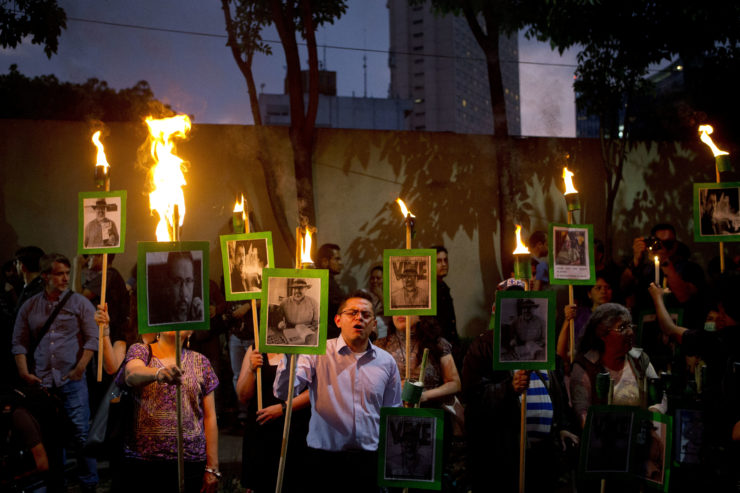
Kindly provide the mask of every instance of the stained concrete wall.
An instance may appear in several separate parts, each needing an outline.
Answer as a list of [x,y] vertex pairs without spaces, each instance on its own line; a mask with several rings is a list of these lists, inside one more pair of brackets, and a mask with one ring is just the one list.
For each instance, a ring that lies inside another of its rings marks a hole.
[[[450,273],[447,280],[452,289],[461,333],[472,336],[485,329],[496,284],[512,270],[509,253],[513,248],[513,224],[523,224],[525,238],[536,229],[546,229],[549,222],[566,222],[566,209],[562,194],[562,165],[573,169],[583,205],[575,220],[594,224],[595,237],[603,237],[605,197],[604,177],[598,140],[527,138],[508,139],[441,133],[339,130],[318,130],[314,172],[318,241],[340,244],[346,267],[339,280],[348,289],[366,286],[369,266],[382,260],[383,248],[403,248],[405,239],[401,215],[393,200],[400,195],[418,218],[413,247],[426,247],[443,242],[450,251]],[[287,128],[220,125],[195,125],[186,141],[178,143],[177,154],[189,163],[184,192],[187,210],[181,238],[188,240],[208,240],[211,245],[210,277],[218,282],[221,276],[219,235],[228,233],[234,199],[243,192],[249,202],[255,230],[272,230],[277,267],[290,267],[295,239],[281,236],[268,195],[263,165],[273,167],[289,228],[296,228],[295,184],[292,178],[292,157]],[[71,256],[77,251],[77,193],[92,190],[95,150],[90,141],[92,131],[86,123],[0,120],[0,259],[9,259],[18,246],[34,245]],[[692,181],[714,181],[713,160],[706,147],[698,141],[687,143],[638,143],[629,155],[614,215],[616,256],[630,254],[633,237],[647,232],[655,222],[669,221],[677,226],[679,238],[691,246],[695,258],[703,267],[717,251],[716,245],[692,243]],[[147,135],[144,124],[111,124],[103,141],[112,171],[111,188],[128,190],[128,227],[125,253],[118,255],[114,265],[126,276],[136,262],[136,241],[154,241],[156,219],[149,214],[145,168],[137,164]],[[499,221],[499,179],[508,199],[503,202],[504,235],[502,241]],[[502,175],[500,163],[509,159],[511,175]]]

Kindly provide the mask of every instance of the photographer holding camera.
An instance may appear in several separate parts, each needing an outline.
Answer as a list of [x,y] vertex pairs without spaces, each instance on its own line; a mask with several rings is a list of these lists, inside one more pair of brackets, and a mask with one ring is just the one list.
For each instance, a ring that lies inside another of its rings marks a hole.
[[675,228],[671,224],[662,223],[653,226],[649,237],[638,237],[633,240],[633,257],[622,274],[621,286],[627,298],[627,305],[632,308],[634,317],[638,317],[641,310],[651,310],[653,306],[648,292],[649,283],[655,280],[655,269],[654,256],[658,257],[660,271],[659,276],[661,286],[665,284],[670,291],[665,300],[667,308],[682,308],[684,312],[684,323],[690,327],[703,327],[707,312],[703,297],[706,292],[706,282],[703,269],[697,264],[689,260],[690,252],[687,246],[677,240]]

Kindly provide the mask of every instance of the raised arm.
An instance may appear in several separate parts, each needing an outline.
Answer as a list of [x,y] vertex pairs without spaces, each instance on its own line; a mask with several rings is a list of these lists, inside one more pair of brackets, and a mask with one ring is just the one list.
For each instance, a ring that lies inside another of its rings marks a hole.
[[680,344],[682,340],[683,335],[688,329],[676,325],[667,310],[663,300],[663,289],[657,286],[653,283],[651,283],[648,289],[655,306],[658,321],[662,332],[675,340]]

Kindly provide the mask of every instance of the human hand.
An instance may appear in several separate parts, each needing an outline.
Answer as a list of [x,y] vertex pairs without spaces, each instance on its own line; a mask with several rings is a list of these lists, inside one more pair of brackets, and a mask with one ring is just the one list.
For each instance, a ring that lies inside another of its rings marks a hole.
[[276,405],[269,406],[257,411],[256,416],[256,420],[258,424],[262,425],[280,417],[283,415],[282,405],[278,404],[274,404]]
[[565,321],[569,321],[575,319],[576,315],[576,309],[577,305],[575,304],[565,305],[564,309]]
[[218,489],[219,478],[215,475],[209,472],[204,472],[202,484],[200,491],[202,493],[216,493]]
[[190,320],[199,320],[203,319],[204,308],[202,299],[198,297],[194,297],[191,304],[190,311]]
[[665,292],[664,288],[658,286],[653,282],[651,282],[648,288],[648,291],[654,302],[655,303],[662,301],[662,297]]
[[256,369],[262,366],[263,366],[263,358],[261,353],[254,351],[252,351],[250,355],[250,362],[251,368]]
[[155,375],[155,381],[159,383],[180,384],[182,379],[182,371],[176,364],[172,364],[165,367],[158,369]]
[[103,326],[104,332],[104,337],[108,337],[110,334],[110,328],[109,326],[110,322],[110,318],[108,314],[108,308],[107,303],[104,305],[98,305],[97,310],[94,316],[96,322],[98,326]]
[[559,435],[561,446],[563,451],[567,451],[567,442],[570,441],[572,442],[574,446],[579,444],[579,437],[569,431],[565,430],[560,430]]
[[79,381],[83,377],[85,369],[84,367],[80,368],[77,364],[72,370],[62,377],[62,381],[68,380],[75,381]]
[[636,266],[641,260],[647,249],[647,247],[643,237],[638,237],[633,240],[633,261]]
[[28,385],[33,386],[40,385],[42,382],[42,380],[34,374],[26,372],[25,374],[21,374],[20,376]]
[[512,382],[513,387],[515,392],[520,394],[524,392],[529,387],[529,382],[530,370],[517,370],[514,374]]

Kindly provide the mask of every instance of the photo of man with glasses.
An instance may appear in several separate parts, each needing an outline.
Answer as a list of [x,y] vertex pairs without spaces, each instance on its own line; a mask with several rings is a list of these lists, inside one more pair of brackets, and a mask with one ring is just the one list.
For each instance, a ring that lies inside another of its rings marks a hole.
[[[147,267],[148,277],[147,282],[149,306],[149,325],[172,324],[180,322],[204,321],[204,312],[201,280],[202,252],[198,250],[192,251],[160,252],[147,252]],[[156,261],[166,254],[166,261],[164,267]]]

